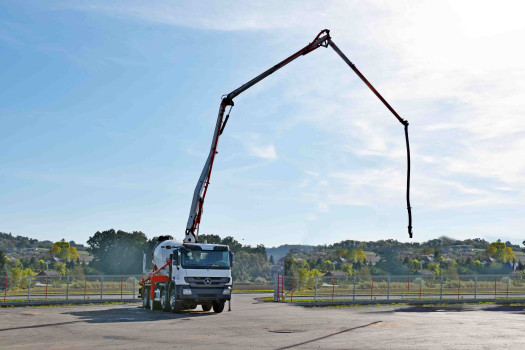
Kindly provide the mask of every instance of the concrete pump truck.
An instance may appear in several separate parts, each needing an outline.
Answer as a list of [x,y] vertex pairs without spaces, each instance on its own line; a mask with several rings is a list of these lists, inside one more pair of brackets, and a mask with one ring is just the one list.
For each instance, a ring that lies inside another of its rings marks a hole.
[[[185,309],[195,309],[199,304],[205,312],[212,309],[217,313],[222,312],[226,301],[231,300],[232,282],[231,268],[233,264],[233,255],[226,245],[199,243],[198,236],[204,202],[217,149],[219,137],[223,132],[230,116],[231,109],[234,105],[233,99],[240,94],[294,60],[321,47],[331,47],[371,90],[404,127],[407,155],[407,168],[406,199],[408,214],[408,235],[412,239],[412,219],[410,201],[410,152],[408,134],[408,122],[400,117],[397,113],[332,41],[329,30],[325,29],[320,32],[312,42],[292,55],[223,97],[221,102],[209,154],[194,191],[190,212],[183,242],[161,237],[154,249],[153,256],[154,271],[140,282],[139,296],[143,301],[143,307],[153,309],[161,309],[165,311],[179,312]],[[226,118],[224,115],[228,106],[230,107]]]

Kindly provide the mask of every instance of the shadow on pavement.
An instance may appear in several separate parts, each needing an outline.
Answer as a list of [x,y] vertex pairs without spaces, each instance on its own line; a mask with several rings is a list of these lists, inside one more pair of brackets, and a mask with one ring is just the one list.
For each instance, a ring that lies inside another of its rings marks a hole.
[[393,312],[454,312],[473,311],[470,308],[462,306],[408,306],[410,307],[406,307],[393,310]]
[[481,309],[484,311],[497,311],[512,312],[520,314],[525,314],[525,306],[523,305],[495,305],[497,306],[488,307]]
[[216,315],[214,312],[208,312],[193,310],[186,311],[179,313],[174,313],[159,311],[153,311],[140,308],[117,308],[113,309],[94,310],[84,311],[76,311],[62,313],[78,317],[80,322],[95,323],[110,323],[133,322],[138,322],[162,320],[178,320],[176,319],[186,320],[197,317],[208,317]]

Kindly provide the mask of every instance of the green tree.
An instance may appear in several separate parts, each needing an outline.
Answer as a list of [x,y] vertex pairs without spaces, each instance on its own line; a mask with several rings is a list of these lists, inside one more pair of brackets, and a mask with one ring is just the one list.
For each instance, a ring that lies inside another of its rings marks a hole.
[[66,263],[60,262],[58,262],[54,264],[54,270],[58,272],[61,275],[66,275],[67,270],[66,269]]
[[[88,246],[87,250],[94,258],[91,266],[106,274],[134,274],[142,272],[143,253],[148,241],[144,233],[137,231],[130,233],[121,230],[117,231],[111,229],[103,232],[98,231],[91,237],[87,241]],[[147,253],[151,254],[151,250]]]
[[232,237],[230,236],[228,236],[223,239],[222,238],[221,244],[228,245],[230,250],[235,253],[239,251],[243,248],[242,244],[240,243]]
[[351,264],[344,264],[341,266],[341,270],[346,274],[350,276],[352,276],[356,274],[356,272],[353,268],[353,265]]
[[[11,280],[10,285],[16,284],[23,280],[18,286],[22,288],[27,288],[29,284],[29,281],[24,279],[24,278],[35,275],[34,271],[29,268],[24,269],[17,267],[12,269],[11,270]],[[34,278],[32,281],[32,285],[36,282]]]
[[37,262],[35,270],[40,271],[44,271],[48,269],[48,265],[47,264],[44,260],[41,259]]
[[365,252],[361,249],[355,249],[349,251],[348,259],[353,261],[356,262],[363,262],[366,260],[366,256]]
[[487,256],[503,262],[511,262],[516,258],[514,253],[511,247],[507,247],[506,244],[499,241],[488,244],[486,251]]
[[270,255],[270,256],[269,260],[270,264],[274,265],[274,260],[273,255]]
[[200,235],[199,236],[199,243],[202,243],[207,242],[207,244],[222,244],[222,240],[220,236],[211,234],[209,235],[202,234]]
[[440,260],[442,256],[440,252],[440,250],[439,252],[436,248],[434,251],[434,259],[436,260]]
[[55,257],[63,261],[72,261],[78,259],[79,255],[76,248],[70,245],[70,243],[63,240],[53,244],[49,252],[51,257]]
[[411,272],[415,273],[422,269],[422,266],[420,262],[416,259],[415,259],[411,261],[409,265],[409,270],[410,268]]
[[441,275],[442,273],[442,271],[440,267],[440,264],[438,263],[432,262],[434,263],[429,263],[427,269],[435,275]]
[[0,275],[4,275],[6,274],[9,260],[8,259],[4,252],[1,249],[0,251]]

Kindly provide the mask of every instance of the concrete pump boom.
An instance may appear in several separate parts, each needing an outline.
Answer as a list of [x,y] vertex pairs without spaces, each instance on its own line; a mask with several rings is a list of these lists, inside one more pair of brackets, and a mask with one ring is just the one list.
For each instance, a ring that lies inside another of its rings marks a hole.
[[317,36],[314,41],[284,60],[259,75],[222,98],[211,146],[210,152],[200,176],[194,192],[192,203],[186,229],[184,241],[188,243],[196,243],[198,240],[198,230],[201,219],[203,209],[203,205],[209,184],[209,181],[217,149],[219,137],[223,132],[229,117],[229,111],[225,119],[224,116],[227,106],[231,106],[230,109],[234,106],[233,98],[237,96],[262,80],[296,59],[313,51],[320,47],[332,47],[336,52],[383,103],[404,126],[407,152],[407,185],[406,198],[408,214],[408,229],[409,237],[412,238],[412,219],[410,201],[410,154],[408,134],[408,121],[401,118],[398,114],[379,93],[335,44],[332,40],[328,29],[324,29]]

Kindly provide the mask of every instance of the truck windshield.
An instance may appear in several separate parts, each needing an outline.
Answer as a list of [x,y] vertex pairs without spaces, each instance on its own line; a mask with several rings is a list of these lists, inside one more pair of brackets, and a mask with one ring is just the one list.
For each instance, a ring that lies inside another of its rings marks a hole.
[[205,251],[207,250],[197,251],[193,250],[191,251],[187,251],[182,253],[182,266],[185,268],[196,268],[201,269],[205,268],[218,269],[228,269],[230,266],[230,262],[229,251]]

